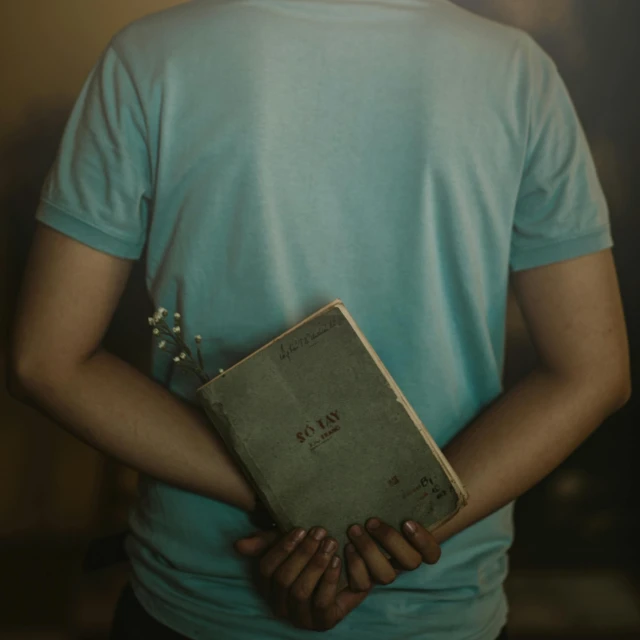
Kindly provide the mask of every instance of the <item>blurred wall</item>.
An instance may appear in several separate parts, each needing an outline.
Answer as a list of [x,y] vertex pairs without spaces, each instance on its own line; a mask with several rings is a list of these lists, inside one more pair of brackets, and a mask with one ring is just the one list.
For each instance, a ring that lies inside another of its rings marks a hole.
[[[0,561],[4,569],[0,582],[0,620],[54,620],[66,595],[67,551],[97,533],[117,530],[125,525],[126,506],[134,489],[135,476],[74,439],[36,411],[10,397],[5,389],[6,348],[0,346],[0,495]],[[0,267],[3,285],[0,327],[6,336],[20,274],[33,227],[33,215],[43,177],[51,164],[66,118],[87,74],[111,36],[123,25],[146,13],[178,3],[170,0],[55,0],[25,0],[0,4],[0,79],[3,85],[0,106],[0,236],[3,240]],[[612,211],[616,251],[634,353],[638,351],[640,317],[637,256],[639,191],[632,186],[640,140],[640,105],[636,77],[639,58],[635,30],[640,18],[640,3],[635,0],[455,0],[474,11],[526,29],[553,55],[570,89],[590,139]],[[613,418],[554,474],[520,501],[517,513],[518,535],[514,556],[516,565],[582,566],[637,563],[637,532],[630,488],[634,482],[632,441],[638,404],[635,400],[622,412]],[[144,292],[138,266],[109,336],[109,346],[142,368],[145,364]],[[534,358],[515,305],[510,304],[508,382],[530,369]],[[40,600],[39,611],[23,611],[20,603],[35,593]]]

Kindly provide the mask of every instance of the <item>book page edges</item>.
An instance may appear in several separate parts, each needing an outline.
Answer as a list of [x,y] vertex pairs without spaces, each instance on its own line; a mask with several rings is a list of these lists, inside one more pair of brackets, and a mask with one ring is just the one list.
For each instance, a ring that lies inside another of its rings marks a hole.
[[416,427],[423,437],[425,441],[441,464],[448,478],[458,497],[458,507],[451,515],[429,528],[433,530],[440,526],[453,517],[468,501],[468,492],[452,467],[431,436],[386,368],[371,345],[341,301],[338,301],[329,306],[337,306],[358,336],[392,389],[396,395],[397,399],[404,407]]

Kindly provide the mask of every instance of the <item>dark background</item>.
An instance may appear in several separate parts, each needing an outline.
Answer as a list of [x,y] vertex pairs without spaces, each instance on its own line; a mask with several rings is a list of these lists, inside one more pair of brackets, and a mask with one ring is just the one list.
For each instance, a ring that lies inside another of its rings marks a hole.
[[[95,537],[125,529],[127,507],[135,493],[135,474],[83,445],[0,387],[0,639],[103,638],[117,594],[126,577],[126,566],[84,576],[79,567],[87,543]],[[511,556],[512,574],[508,586],[512,610],[511,627],[515,638],[640,638],[640,588],[638,502],[634,496],[638,400],[636,396],[624,409],[611,418],[554,473],[518,501],[516,512],[517,537]],[[95,1],[82,8],[70,0],[53,3],[33,2],[0,9],[2,50],[0,79],[7,92],[0,108],[0,191],[4,280],[2,328],[7,336],[19,280],[31,236],[39,189],[53,159],[67,116],[83,80],[103,47],[116,29],[140,15],[175,3],[170,0],[127,2]],[[640,139],[638,73],[640,59],[636,35],[640,14],[638,0],[456,0],[460,4],[479,13],[528,30],[554,58],[570,90],[588,136],[611,209],[615,251],[627,317],[633,362],[640,343],[638,238],[639,191],[633,187]],[[141,264],[136,270],[108,337],[109,347],[144,370],[147,356],[148,328],[144,321],[148,314]],[[527,372],[536,359],[514,303],[510,303],[507,386]],[[6,365],[6,348],[1,349],[0,357]]]

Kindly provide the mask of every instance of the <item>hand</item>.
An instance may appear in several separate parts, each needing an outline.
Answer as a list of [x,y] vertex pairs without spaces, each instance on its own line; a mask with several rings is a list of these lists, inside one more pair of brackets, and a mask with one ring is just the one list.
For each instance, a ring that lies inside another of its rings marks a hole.
[[356,592],[347,587],[338,594],[337,589],[341,565],[340,558],[334,555],[338,544],[334,539],[325,537],[327,532],[317,526],[306,535],[304,530],[298,529],[284,535],[275,530],[259,532],[250,537],[236,541],[234,548],[243,556],[260,557],[258,582],[259,588],[278,616],[287,619],[297,627],[309,630],[322,631],[332,629],[367,597],[368,590]]
[[[402,570],[415,570],[424,563],[434,564],[439,560],[441,553],[440,546],[432,535],[421,524],[411,521],[405,522],[403,526],[403,534],[376,518],[370,518],[366,524],[366,530],[358,525],[351,526],[347,533],[351,541],[346,548],[346,555],[350,587],[354,592],[369,591],[372,581],[385,585],[391,584]],[[375,540],[387,551],[391,558],[387,559],[376,544]]]

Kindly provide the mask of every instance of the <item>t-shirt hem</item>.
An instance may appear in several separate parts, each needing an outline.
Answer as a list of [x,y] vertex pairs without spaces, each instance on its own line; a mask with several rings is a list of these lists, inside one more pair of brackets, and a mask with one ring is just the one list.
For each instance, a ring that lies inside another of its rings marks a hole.
[[144,242],[132,242],[118,238],[82,220],[56,205],[42,198],[36,214],[36,220],[57,231],[99,251],[121,258],[135,260],[139,259],[143,252]]
[[613,241],[609,227],[604,227],[593,232],[575,237],[557,241],[540,247],[513,250],[510,261],[512,271],[518,271],[543,266],[580,257],[613,247]]
[[[166,604],[160,612],[155,605],[153,595],[140,583],[136,580],[135,575],[131,575],[130,580],[133,592],[141,605],[147,612],[151,616],[161,624],[183,636],[196,640],[205,637],[218,637],[222,629],[211,623],[204,627],[190,623],[181,615]],[[486,626],[482,629],[476,629],[465,635],[463,640],[495,640],[507,625],[509,606],[502,586],[496,591],[499,595],[496,611]],[[237,635],[223,624],[225,637],[230,638],[248,637],[245,630],[238,630]],[[340,633],[340,628],[336,627],[336,635],[329,631],[324,637],[343,637],[354,634],[349,629],[345,628],[344,633]],[[296,633],[296,637],[310,637],[315,636],[315,632],[296,632],[292,627],[291,632]],[[277,637],[270,633],[265,634],[256,631],[255,640],[259,638],[272,638]],[[286,637],[294,637],[288,633]],[[413,638],[418,638],[414,635],[409,636]]]

